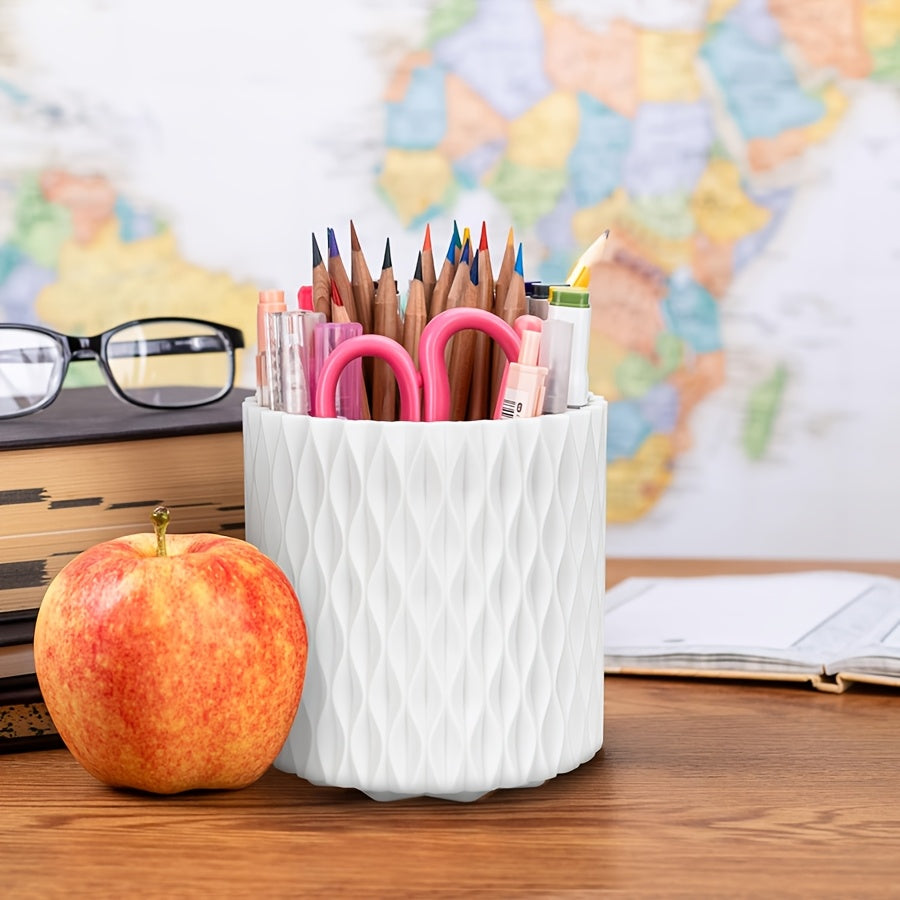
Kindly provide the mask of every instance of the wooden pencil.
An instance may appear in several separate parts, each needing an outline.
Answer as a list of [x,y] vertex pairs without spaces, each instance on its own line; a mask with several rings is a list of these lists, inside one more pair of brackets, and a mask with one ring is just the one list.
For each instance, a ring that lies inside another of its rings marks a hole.
[[[475,420],[489,417],[488,407],[491,390],[491,372],[493,349],[491,340],[484,332],[476,331],[474,335],[474,354],[467,412],[467,419]],[[483,221],[478,253],[477,292],[476,304],[478,308],[492,312],[494,289],[494,283],[485,222]]]
[[313,301],[315,311],[322,313],[326,316],[326,321],[331,321],[331,279],[324,262],[314,232],[312,238],[312,260],[313,264],[312,273]]
[[403,344],[418,369],[419,365],[418,349],[422,331],[427,321],[424,278],[423,253],[419,252],[415,273],[410,285],[403,325]]
[[351,219],[350,226],[351,252],[351,286],[357,315],[365,333],[371,333],[373,326],[373,311],[375,291],[374,282],[360,245],[354,224]]
[[[399,324],[396,285],[393,273],[389,238],[386,243],[382,269],[375,295],[373,331],[399,342],[401,338]],[[372,418],[379,421],[395,421],[397,411],[396,381],[390,366],[382,360],[375,358],[373,368],[372,397]]]
[[336,285],[351,321],[361,322],[356,308],[351,283],[340,255],[334,229],[328,228],[328,272],[332,280]]
[[606,229],[585,251],[578,260],[567,278],[567,283],[575,287],[584,288],[589,287],[591,268],[602,261],[605,252],[610,230]]
[[494,305],[493,310],[497,315],[501,315],[509,283],[514,271],[516,256],[513,228],[509,227],[506,245],[498,273],[495,280]]
[[331,285],[331,301],[330,322],[338,324],[343,324],[351,322],[349,315],[344,305],[336,284],[332,280]]
[[451,238],[447,253],[442,264],[441,270],[433,290],[429,306],[429,320],[447,308],[449,291],[456,273],[455,240]]
[[434,261],[430,225],[426,225],[426,228],[422,251],[422,277],[425,299],[426,311],[430,308],[431,299],[436,281],[436,271]]
[[452,308],[460,304],[467,288],[470,278],[469,268],[471,263],[471,250],[470,245],[467,241],[462,248],[458,264],[451,283],[446,304],[446,308]]
[[[451,339],[448,373],[450,384],[450,421],[460,421],[465,419],[469,403],[469,393],[472,375],[476,333],[469,328],[455,334]],[[455,307],[477,307],[478,279],[478,252],[470,265],[466,265],[464,260],[468,244],[466,242],[454,282],[454,288],[459,279],[462,283],[462,290]]]
[[[513,325],[516,319],[527,312],[527,302],[525,294],[524,273],[522,254],[522,245],[520,241],[518,248],[514,269],[504,299],[500,315],[509,325]],[[492,384],[490,410],[495,408],[500,387],[500,383],[506,365],[508,361],[499,346],[495,346],[492,364]]]
[[461,257],[463,242],[461,238],[456,220],[453,221],[453,232],[452,239],[454,250],[454,254],[453,261],[455,265],[458,265]]

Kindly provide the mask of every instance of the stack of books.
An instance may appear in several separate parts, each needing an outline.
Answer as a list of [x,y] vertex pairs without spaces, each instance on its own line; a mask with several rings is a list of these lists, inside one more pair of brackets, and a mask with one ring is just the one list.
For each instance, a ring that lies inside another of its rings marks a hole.
[[3,423],[0,427],[0,751],[26,749],[59,741],[40,698],[31,648],[34,622],[47,585],[69,560],[93,545],[128,534],[152,530],[150,511],[163,503],[173,512],[170,533],[218,533],[244,538],[244,501],[241,405],[250,392],[236,389],[225,399],[209,406],[182,410],[147,410],[118,401],[105,387],[65,389],[55,403],[42,412]]

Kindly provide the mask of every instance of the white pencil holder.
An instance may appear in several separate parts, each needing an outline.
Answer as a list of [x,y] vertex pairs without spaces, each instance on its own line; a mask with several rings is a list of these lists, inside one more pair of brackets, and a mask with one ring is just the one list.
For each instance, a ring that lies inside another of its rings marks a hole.
[[244,402],[246,538],[278,563],[294,584],[306,618],[310,643],[305,685],[297,717],[275,766],[317,784],[356,788],[379,800],[426,795],[469,801],[495,789],[534,785],[589,760],[601,746],[603,735],[603,639],[602,606],[604,578],[606,402],[597,397],[584,409],[516,421],[436,422],[379,422],[316,418],[260,409],[253,399]]

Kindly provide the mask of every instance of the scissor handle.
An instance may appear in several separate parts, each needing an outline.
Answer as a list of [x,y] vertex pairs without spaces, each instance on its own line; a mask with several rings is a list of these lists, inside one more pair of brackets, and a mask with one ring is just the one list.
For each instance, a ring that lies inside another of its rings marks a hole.
[[365,356],[373,356],[384,360],[391,368],[397,380],[400,398],[400,419],[406,421],[420,421],[421,415],[419,388],[419,375],[410,356],[399,343],[383,335],[365,334],[344,340],[329,354],[320,372],[316,390],[316,415],[323,417],[336,417],[335,397],[338,380],[344,368],[354,359]]
[[459,331],[470,328],[483,331],[499,345],[509,361],[513,362],[518,358],[520,339],[516,331],[501,318],[490,311],[467,307],[458,307],[444,310],[427,323],[421,334],[419,348],[419,364],[422,378],[425,421],[442,421],[450,418],[450,385],[445,359],[445,348],[450,338]]

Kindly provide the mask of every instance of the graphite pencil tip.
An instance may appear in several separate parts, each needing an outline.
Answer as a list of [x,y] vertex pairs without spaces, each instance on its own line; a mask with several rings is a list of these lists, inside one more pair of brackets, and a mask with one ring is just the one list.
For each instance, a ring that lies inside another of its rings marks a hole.
[[316,238],[314,231],[312,234],[312,262],[314,268],[322,263],[322,257]]
[[333,228],[328,228],[328,249],[329,257],[334,257],[339,256],[339,250],[337,245],[335,232]]
[[392,264],[390,248],[390,242],[388,237],[386,241],[382,270],[385,270],[392,267]]
[[414,280],[418,280],[421,281],[423,277],[422,266],[422,253],[423,252],[419,251],[414,276]]
[[353,221],[350,219],[350,229],[351,251],[358,251],[361,249],[360,245]]
[[480,239],[479,248],[480,251],[484,251],[488,249],[488,242],[486,228],[486,222],[483,221]]

